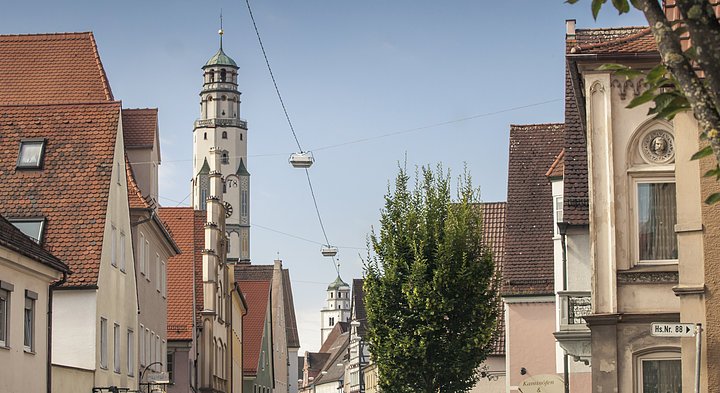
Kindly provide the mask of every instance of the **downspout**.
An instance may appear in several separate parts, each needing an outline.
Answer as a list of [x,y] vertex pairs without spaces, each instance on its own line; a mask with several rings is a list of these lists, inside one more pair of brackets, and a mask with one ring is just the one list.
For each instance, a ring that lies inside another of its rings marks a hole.
[[65,283],[67,280],[67,272],[64,270],[62,279],[54,283],[49,286],[48,299],[47,326],[47,368],[46,373],[47,393],[52,393],[52,310],[54,289]]
[[[567,263],[566,238],[568,223],[564,222],[557,223],[559,233],[561,237],[562,259],[562,271],[563,275],[562,290],[566,291],[568,286]],[[564,393],[569,393],[569,368],[568,355],[567,350],[564,350],[563,362],[564,370]]]

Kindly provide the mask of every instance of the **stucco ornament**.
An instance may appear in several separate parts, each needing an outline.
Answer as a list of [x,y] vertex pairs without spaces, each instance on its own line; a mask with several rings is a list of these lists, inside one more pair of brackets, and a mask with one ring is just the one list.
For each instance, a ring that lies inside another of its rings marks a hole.
[[664,130],[651,130],[643,136],[639,147],[641,156],[647,163],[654,164],[664,164],[673,162],[675,157],[674,139],[671,133]]

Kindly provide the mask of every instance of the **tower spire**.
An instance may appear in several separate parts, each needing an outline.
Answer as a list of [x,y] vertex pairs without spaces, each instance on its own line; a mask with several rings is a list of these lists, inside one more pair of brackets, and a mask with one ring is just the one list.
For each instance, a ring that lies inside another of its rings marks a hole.
[[218,32],[218,33],[220,37],[220,48],[222,51],[222,40],[224,32],[223,29],[223,23],[222,8],[220,11],[220,28]]

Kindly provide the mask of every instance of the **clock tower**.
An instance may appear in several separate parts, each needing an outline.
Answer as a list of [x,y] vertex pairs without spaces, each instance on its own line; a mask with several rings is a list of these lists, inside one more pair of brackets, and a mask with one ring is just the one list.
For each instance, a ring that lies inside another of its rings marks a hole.
[[209,59],[203,67],[203,85],[200,95],[200,118],[194,122],[193,139],[193,161],[192,204],[195,210],[206,210],[209,195],[210,169],[208,164],[211,146],[220,149],[220,171],[223,175],[223,199],[226,205],[226,230],[229,241],[227,260],[231,263],[249,263],[249,226],[250,198],[249,187],[250,175],[247,169],[247,122],[240,118],[240,93],[238,89],[238,67],[235,61],[224,53],[222,43],[223,30],[220,29],[220,47],[216,54]]

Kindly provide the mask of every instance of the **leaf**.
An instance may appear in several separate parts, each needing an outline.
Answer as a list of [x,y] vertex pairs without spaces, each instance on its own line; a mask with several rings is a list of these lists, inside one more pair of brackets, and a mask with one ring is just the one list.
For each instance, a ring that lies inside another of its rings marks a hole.
[[654,99],[655,95],[655,94],[654,90],[647,90],[640,95],[634,98],[627,106],[628,109],[634,108],[641,105],[646,103]]
[[705,177],[711,177],[716,176],[716,177],[720,174],[720,170],[716,165],[716,168],[709,170],[702,176]]
[[630,4],[629,6],[628,0],[612,0],[612,2],[615,7],[619,12],[619,14],[627,13],[630,9]]
[[641,0],[630,0],[631,3],[636,9],[641,10],[643,6],[643,4]]
[[706,204],[711,205],[717,203],[719,200],[720,202],[720,193],[713,193],[715,194],[711,194],[705,201]]
[[598,70],[607,71],[617,71],[630,69],[630,67],[621,64],[613,63],[608,63],[601,65],[598,69]]
[[656,84],[660,79],[662,77],[666,74],[667,71],[664,65],[663,66],[662,64],[655,67],[648,72],[646,78],[646,82],[649,84]]
[[569,4],[574,4],[578,2],[580,0],[566,0],[565,2]]
[[592,7],[591,5],[593,17],[596,21],[600,10],[603,5],[606,1],[607,0],[593,0],[592,3]]
[[691,160],[697,160],[704,157],[711,155],[713,152],[712,147],[708,145],[694,154],[691,158]]

